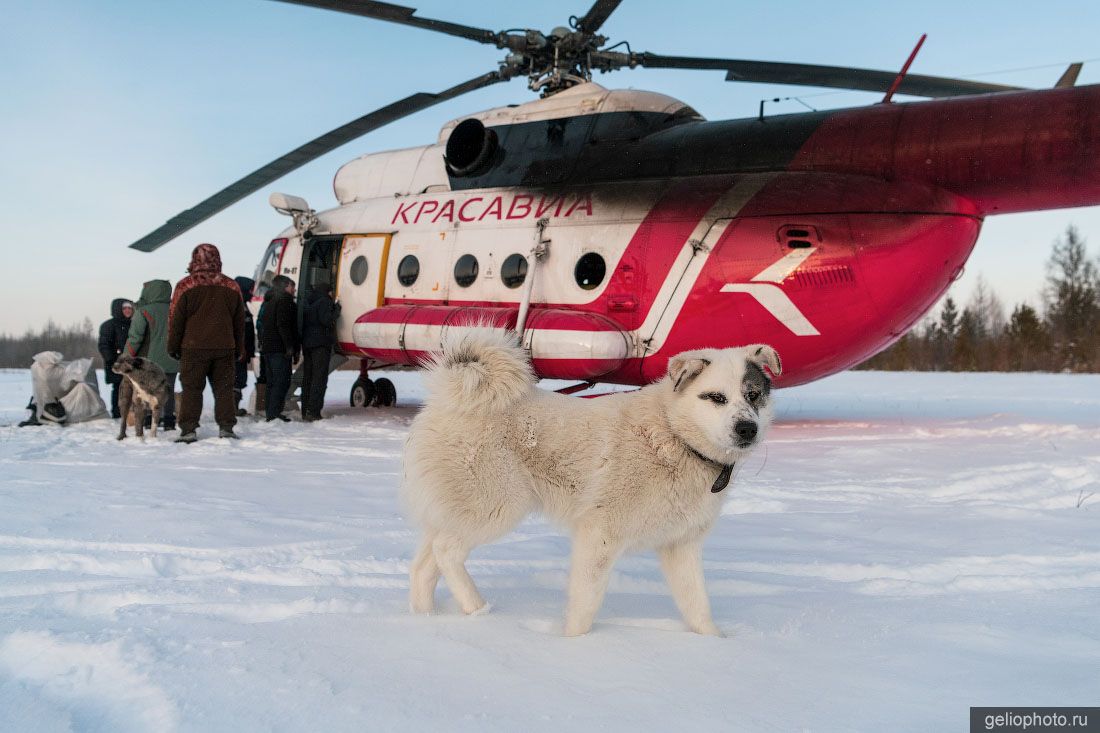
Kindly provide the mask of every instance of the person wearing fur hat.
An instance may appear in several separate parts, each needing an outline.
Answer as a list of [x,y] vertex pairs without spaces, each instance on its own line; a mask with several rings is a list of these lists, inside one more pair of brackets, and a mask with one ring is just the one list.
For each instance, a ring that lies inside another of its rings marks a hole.
[[118,393],[122,379],[120,375],[113,373],[111,368],[124,348],[126,343],[134,309],[133,303],[127,298],[115,298],[110,305],[111,317],[102,323],[99,330],[98,349],[104,363],[105,379],[111,386],[111,414],[113,418],[119,418]]
[[198,439],[197,431],[202,408],[202,392],[208,380],[214,394],[216,419],[220,438],[238,438],[233,429],[237,421],[233,395],[235,364],[245,353],[245,307],[238,284],[222,273],[222,265],[219,251],[213,244],[203,243],[194,248],[187,275],[177,283],[169,310],[168,353],[180,362],[179,373],[182,392],[178,413],[180,436],[176,442],[193,443]]

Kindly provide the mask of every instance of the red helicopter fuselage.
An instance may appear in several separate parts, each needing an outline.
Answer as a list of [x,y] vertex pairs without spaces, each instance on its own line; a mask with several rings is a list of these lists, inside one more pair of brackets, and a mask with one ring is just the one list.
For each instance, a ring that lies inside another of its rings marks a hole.
[[[641,385],[663,376],[669,356],[687,349],[769,343],[785,362],[779,386],[797,385],[844,369],[887,347],[927,312],[962,270],[986,215],[1100,204],[1100,85],[977,96],[724,122],[704,122],[688,110],[609,110],[605,102],[593,103],[591,114],[480,116],[487,131],[482,168],[460,176],[448,169],[445,179],[423,174],[424,161],[443,154],[442,145],[414,150],[419,167],[407,184],[387,191],[371,155],[347,165],[335,182],[342,207],[320,214],[320,224],[297,241],[301,251],[280,250],[276,271],[315,282],[329,272],[345,305],[340,347],[345,354],[388,364],[417,364],[437,343],[441,329],[477,322],[515,328],[526,287],[496,282],[510,252],[524,255],[524,275],[535,279],[525,325],[536,371],[547,377]],[[595,252],[605,264],[595,287],[582,279],[582,257]],[[365,293],[356,297],[352,265],[358,257],[370,261]],[[527,253],[540,237],[551,242],[545,259]],[[411,256],[419,265],[413,284],[399,270]],[[323,240],[333,245],[330,258],[310,253]],[[472,258],[474,288],[460,282]],[[556,104],[568,102],[572,89],[553,98]]]

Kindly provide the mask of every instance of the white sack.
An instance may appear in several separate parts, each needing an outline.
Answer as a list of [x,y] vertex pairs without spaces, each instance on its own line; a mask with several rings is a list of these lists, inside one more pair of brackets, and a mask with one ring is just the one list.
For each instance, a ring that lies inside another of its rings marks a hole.
[[48,351],[34,355],[31,370],[33,390],[38,419],[43,420],[44,405],[54,402],[61,402],[66,411],[66,424],[75,423],[105,417],[107,413],[106,405],[99,393],[97,377],[90,358],[83,358],[65,362],[60,352]]

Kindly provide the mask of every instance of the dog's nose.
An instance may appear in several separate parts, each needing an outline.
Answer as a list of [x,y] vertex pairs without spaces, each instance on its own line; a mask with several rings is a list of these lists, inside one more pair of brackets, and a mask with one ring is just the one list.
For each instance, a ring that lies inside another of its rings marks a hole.
[[758,431],[757,423],[746,420],[740,420],[735,425],[734,431],[740,441],[747,443],[755,439]]

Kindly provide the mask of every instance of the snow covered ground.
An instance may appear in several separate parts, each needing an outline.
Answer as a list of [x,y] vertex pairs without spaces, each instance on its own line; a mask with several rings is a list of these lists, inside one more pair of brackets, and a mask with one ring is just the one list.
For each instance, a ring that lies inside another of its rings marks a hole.
[[706,545],[705,562],[716,619],[729,638],[703,638],[683,631],[652,554],[623,559],[592,634],[575,640],[559,637],[568,555],[567,538],[538,518],[473,556],[469,567],[494,609],[485,617],[463,618],[441,585],[439,615],[415,618],[406,611],[406,570],[415,539],[396,498],[402,446],[420,389],[416,374],[396,374],[401,407],[366,411],[343,407],[353,373],[337,373],[328,400],[333,419],[314,425],[241,423],[241,442],[206,439],[189,448],[162,439],[117,443],[109,420],[67,428],[14,428],[30,391],[27,371],[0,371],[0,578],[0,731],[41,731],[688,730],[697,731],[966,730],[969,706],[1100,704],[1100,376],[848,373],[778,394],[780,417],[768,443],[739,474],[724,514]]

